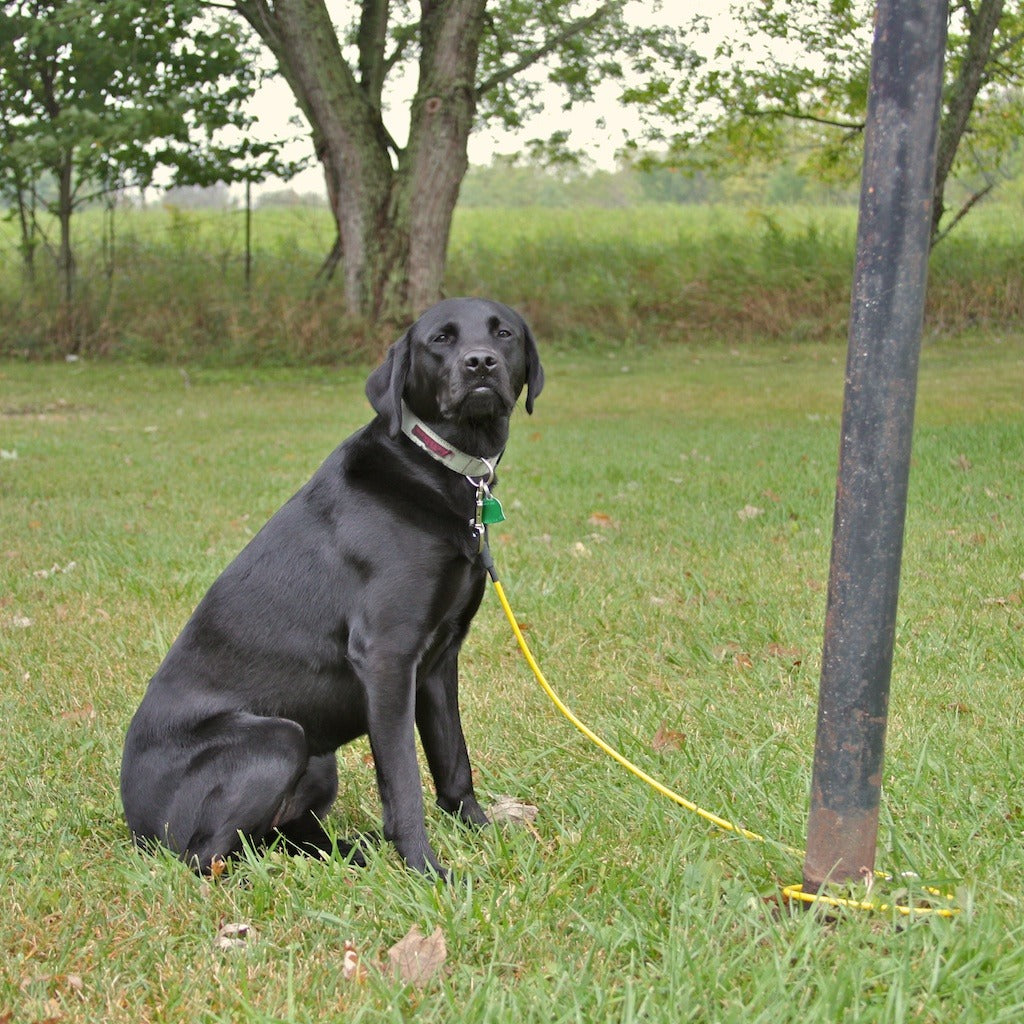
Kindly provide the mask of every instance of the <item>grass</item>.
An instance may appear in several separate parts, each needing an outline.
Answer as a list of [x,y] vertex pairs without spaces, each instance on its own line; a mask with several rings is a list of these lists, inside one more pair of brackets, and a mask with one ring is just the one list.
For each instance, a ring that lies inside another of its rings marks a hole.
[[[623,209],[459,209],[454,222],[445,287],[448,294],[488,294],[521,308],[541,334],[571,345],[648,344],[715,339],[821,342],[845,337],[857,213],[852,208],[689,206],[662,205]],[[72,311],[60,309],[47,255],[39,251],[37,285],[29,287],[21,277],[13,223],[0,225],[0,354],[43,360],[71,351],[177,365],[326,365],[364,359],[382,343],[371,329],[346,321],[340,286],[316,287],[313,278],[334,237],[327,211],[307,208],[257,210],[254,219],[254,263],[250,290],[243,286],[242,211],[183,211],[155,208],[118,211],[113,245],[103,246],[99,211],[84,211],[78,218],[79,300]],[[981,206],[933,253],[928,316],[929,328],[954,336],[973,329],[1012,330],[1024,319],[1024,273],[1019,204]]]
[[[1024,758],[1023,336],[928,342],[923,357],[879,846],[879,867],[914,871],[955,891],[962,914],[953,920],[844,913],[835,922],[779,904],[780,885],[799,881],[801,863],[781,850],[725,836],[642,787],[557,718],[521,662],[495,597],[488,594],[463,656],[464,718],[482,800],[508,794],[540,809],[533,828],[497,827],[477,836],[432,811],[430,837],[462,882],[447,890],[410,875],[386,849],[364,870],[272,856],[246,861],[211,885],[168,858],[136,854],[121,819],[116,780],[122,735],[150,674],[209,582],[337,441],[366,419],[361,370],[195,370],[103,363],[0,365],[0,714],[4,717],[0,1021],[478,1021],[1009,1022],[1024,1014],[1023,815],[1017,768]],[[839,346],[804,344],[547,353],[548,384],[532,420],[517,415],[500,491],[509,518],[492,542],[508,594],[547,677],[584,720],[652,774],[713,811],[789,844],[800,845],[806,820],[843,370]],[[378,824],[379,809],[365,742],[344,749],[342,791],[330,824],[342,835]],[[412,926],[445,935],[446,967],[420,990],[376,968]],[[214,942],[225,921],[251,925],[246,948],[223,951]],[[362,983],[342,976],[346,940],[368,970]]]

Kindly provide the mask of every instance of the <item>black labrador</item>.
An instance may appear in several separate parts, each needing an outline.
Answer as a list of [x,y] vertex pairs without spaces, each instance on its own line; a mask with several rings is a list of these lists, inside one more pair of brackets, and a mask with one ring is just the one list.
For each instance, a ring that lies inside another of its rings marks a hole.
[[[338,793],[336,748],[368,733],[383,811],[383,833],[412,869],[444,873],[427,837],[414,731],[418,729],[441,808],[476,826],[488,823],[474,790],[458,704],[457,656],[485,589],[477,500],[507,442],[510,413],[525,386],[527,413],[543,387],[543,372],[532,333],[517,312],[495,301],[462,298],[443,300],[414,323],[367,379],[366,392],[377,417],[335,449],[307,484],[277,512],[212,585],[159,666],[128,729],[121,768],[121,795],[128,824],[138,845],[164,844],[201,872],[240,853],[247,842],[258,848],[277,841],[294,853],[335,850],[321,823]],[[361,860],[359,850],[340,843],[341,852]]]

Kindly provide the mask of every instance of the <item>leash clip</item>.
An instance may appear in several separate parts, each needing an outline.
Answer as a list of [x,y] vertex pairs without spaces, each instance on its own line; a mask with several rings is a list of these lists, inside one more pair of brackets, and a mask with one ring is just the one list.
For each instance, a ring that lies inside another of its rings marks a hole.
[[[483,514],[486,486],[482,480],[475,484],[476,489],[475,500],[475,513],[473,518],[470,523],[471,529],[477,537],[481,551],[485,545],[486,527],[483,520]],[[470,483],[475,483],[471,478]]]
[[486,460],[482,460],[488,468],[488,476],[479,478],[467,477],[471,485],[475,487],[475,513],[470,525],[472,530],[477,536],[482,550],[486,542],[486,529],[490,525],[504,521],[505,517],[502,507],[498,499],[494,497],[490,490],[490,485],[494,479],[494,469],[492,464]]

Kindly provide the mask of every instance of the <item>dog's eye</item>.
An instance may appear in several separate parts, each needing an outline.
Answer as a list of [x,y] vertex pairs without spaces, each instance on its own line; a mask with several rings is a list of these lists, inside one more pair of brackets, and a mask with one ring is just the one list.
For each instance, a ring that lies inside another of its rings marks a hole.
[[506,328],[500,328],[496,333],[498,338],[507,338],[512,337],[512,332]]
[[431,341],[435,344],[441,345],[449,343],[451,341],[451,337],[448,333],[442,332],[432,337]]

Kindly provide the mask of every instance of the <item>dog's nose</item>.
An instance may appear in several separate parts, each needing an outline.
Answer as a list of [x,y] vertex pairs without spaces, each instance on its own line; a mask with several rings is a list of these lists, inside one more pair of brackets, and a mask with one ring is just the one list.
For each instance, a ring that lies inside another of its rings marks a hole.
[[491,373],[498,367],[499,361],[496,355],[489,350],[477,349],[466,353],[463,358],[463,365],[469,373],[482,376]]

